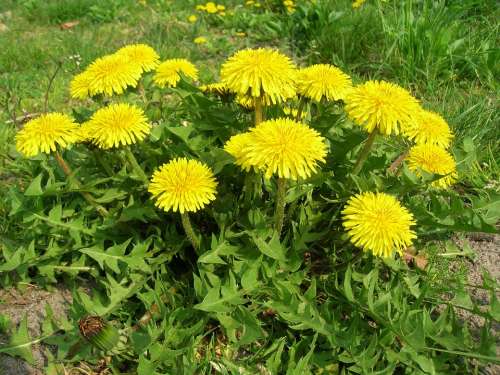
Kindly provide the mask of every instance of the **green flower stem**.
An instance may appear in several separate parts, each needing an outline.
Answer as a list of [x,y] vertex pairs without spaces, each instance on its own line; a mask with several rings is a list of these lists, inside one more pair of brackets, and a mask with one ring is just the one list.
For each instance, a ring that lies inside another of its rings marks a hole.
[[92,150],[93,154],[96,160],[104,169],[108,175],[109,176],[113,176],[114,174],[113,170],[111,168],[107,162],[102,158],[101,152],[97,150]]
[[373,146],[376,136],[379,133],[376,129],[371,132],[363,148],[359,154],[353,169],[352,175],[357,175],[361,170]]
[[297,122],[300,122],[302,118],[302,114],[307,101],[307,98],[304,96],[302,96],[299,102],[296,119]]
[[261,97],[257,97],[256,99],[255,97],[255,102],[254,107],[255,105],[255,126],[259,125],[263,120],[263,116],[262,99]]
[[283,227],[284,220],[286,191],[287,179],[279,177],[277,181],[277,194],[275,212],[275,229],[278,236],[280,235]]
[[148,177],[147,176],[140,165],[129,147],[125,147],[125,153],[128,160],[132,168],[139,177],[146,182],[148,181]]
[[[74,177],[73,172],[70,167],[57,150],[55,153],[55,158],[58,163],[63,171],[70,181],[71,181],[81,190],[81,185],[78,180]],[[96,209],[101,216],[106,216],[110,213],[102,206],[98,204],[95,200],[89,193],[84,191],[80,191],[80,192],[84,199]]]
[[185,213],[181,213],[182,224],[185,232],[195,251],[199,250],[199,242],[192,227],[189,216],[187,212],[183,212]]

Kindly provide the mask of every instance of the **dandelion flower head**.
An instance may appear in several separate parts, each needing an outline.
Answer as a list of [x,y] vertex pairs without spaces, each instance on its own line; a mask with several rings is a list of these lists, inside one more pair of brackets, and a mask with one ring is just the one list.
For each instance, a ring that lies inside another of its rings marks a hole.
[[302,178],[307,178],[317,171],[318,162],[324,162],[328,150],[324,139],[318,132],[304,124],[285,118],[272,120],[264,121],[250,130],[248,138],[243,138],[240,151],[234,154],[238,163],[246,170],[253,167],[264,172],[267,179],[275,174],[279,177],[295,180]]
[[318,64],[298,70],[297,81],[298,92],[304,96],[315,100],[319,102],[323,98],[329,101],[343,100],[348,90],[352,88],[352,82],[350,77],[339,69],[329,64]]
[[221,81],[231,90],[239,95],[260,98],[264,96],[268,96],[273,104],[281,102],[296,95],[295,79],[296,69],[292,61],[286,56],[274,50],[266,48],[261,48],[257,49],[246,49],[237,52],[224,63],[221,69]]
[[77,74],[72,80],[70,84],[70,94],[72,98],[79,99],[83,99],[87,98],[90,94],[92,79],[91,75],[85,70],[84,72]]
[[153,174],[148,189],[156,201],[155,205],[164,210],[183,213],[186,212],[195,212],[202,208],[215,199],[217,183],[213,174],[209,167],[202,163],[196,160],[189,160],[185,158],[177,158],[163,165]]
[[82,143],[87,143],[92,141],[93,139],[93,130],[90,122],[88,121],[87,121],[83,123],[75,130],[76,137],[77,135],[77,141],[75,142]]
[[432,186],[439,188],[446,188],[452,185],[457,180],[458,176],[456,169],[456,164],[452,155],[444,149],[436,145],[430,144],[421,144],[421,145],[412,146],[406,159],[407,160],[409,169],[419,176],[423,175],[420,170],[433,174],[441,175],[444,176],[432,182]]
[[365,251],[371,251],[375,256],[384,257],[391,257],[395,251],[402,255],[403,250],[412,244],[412,240],[416,238],[416,234],[410,227],[416,224],[413,215],[392,196],[384,193],[365,192],[354,196],[349,199],[343,211],[343,225],[346,229],[352,243],[356,246],[361,248]]
[[364,4],[366,0],[354,0],[352,4],[352,8],[355,9],[359,8]]
[[133,144],[144,139],[150,133],[150,126],[142,110],[136,106],[123,103],[118,104],[113,104],[99,110],[93,114],[87,125],[92,135],[92,141],[99,147],[105,149]]
[[218,12],[218,10],[217,5],[213,2],[207,2],[205,5],[205,11],[208,13],[213,14]]
[[135,63],[131,63],[127,56],[119,54],[112,54],[97,59],[86,69],[90,83],[89,91],[90,95],[103,94],[109,96],[116,94],[121,94],[129,87],[135,87],[142,74],[142,70],[141,66]]
[[432,111],[420,110],[417,114],[413,123],[409,124],[409,126],[403,129],[406,136],[417,144],[423,144],[430,143],[444,148],[448,148],[453,138],[453,134],[451,131],[449,126],[442,116]]
[[[255,104],[256,98],[248,95],[237,95],[235,99],[236,102],[243,107],[248,110],[252,110],[255,108]],[[270,106],[273,104],[271,99],[269,96],[265,95],[263,97],[259,98],[263,106]]]
[[32,157],[37,155],[42,152],[48,154],[57,150],[58,146],[62,149],[77,141],[77,137],[75,132],[78,128],[78,126],[71,117],[60,113],[48,113],[27,122],[21,130],[15,135],[16,149],[26,157]]
[[217,82],[218,83],[213,83],[200,86],[200,90],[204,93],[207,94],[212,94],[220,96],[225,96],[231,94],[231,93],[228,89],[223,83]]
[[363,127],[370,133],[377,129],[383,135],[399,134],[402,128],[406,127],[414,121],[415,114],[420,110],[420,106],[417,100],[406,90],[394,84],[383,81],[368,81],[349,90],[345,99],[345,109],[350,118],[358,125]]
[[116,52],[116,54],[124,56],[129,59],[130,64],[137,64],[141,68],[143,72],[148,72],[156,68],[159,62],[159,56],[153,48],[145,44],[135,44],[129,45],[123,47]]
[[198,80],[198,70],[195,65],[186,59],[170,59],[163,62],[156,68],[156,73],[153,78],[154,82],[160,87],[176,87],[181,78],[180,73],[194,80]]
[[252,135],[249,133],[241,133],[231,137],[228,142],[224,145],[224,149],[237,160],[234,162],[247,172],[253,167],[249,163],[245,162],[247,154],[246,150],[248,146],[252,143]]
[[203,44],[207,43],[207,41],[206,37],[200,36],[198,37],[197,37],[192,41],[196,44]]

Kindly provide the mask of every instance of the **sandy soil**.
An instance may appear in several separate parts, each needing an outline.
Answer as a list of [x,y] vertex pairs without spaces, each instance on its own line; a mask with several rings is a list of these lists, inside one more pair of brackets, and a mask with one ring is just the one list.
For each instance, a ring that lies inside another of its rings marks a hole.
[[[14,289],[0,290],[0,313],[8,316],[14,324],[18,325],[26,312],[28,315],[29,329],[31,337],[38,337],[40,333],[40,326],[44,318],[46,302],[50,304],[56,316],[60,316],[66,312],[71,300],[71,293],[63,287],[56,288],[52,293],[40,289],[35,286],[30,286],[24,292]],[[485,268],[496,280],[500,281],[500,235],[495,236],[480,234],[468,237],[469,245],[474,249],[477,255],[474,262],[470,262],[470,266],[468,274],[469,283],[475,285],[481,285],[483,272]],[[28,365],[22,360],[4,355],[0,355],[0,375],[42,375],[46,359],[44,353],[48,348],[41,345],[34,345],[33,352],[36,362],[34,367]],[[483,319],[463,312],[458,312],[464,321],[468,321],[473,329],[481,327]],[[473,298],[480,304],[488,304],[488,295],[482,289],[472,289],[471,293]],[[500,366],[489,366],[485,370],[492,375],[500,374]],[[0,336],[0,345],[7,342],[7,338]],[[457,239],[456,244],[460,246],[464,243]],[[500,346],[496,351],[500,356]],[[496,326],[497,334],[500,327]]]
[[[16,289],[0,290],[0,313],[8,316],[13,324],[17,326],[27,313],[28,328],[31,338],[39,337],[41,333],[41,325],[45,316],[45,308],[46,304],[50,305],[56,317],[63,317],[72,301],[71,292],[63,287],[58,287],[52,292],[45,291],[34,286],[28,286],[25,291],[21,291]],[[0,374],[5,375],[44,375],[43,369],[45,365],[45,357],[44,352],[50,349],[46,346],[37,344],[32,347],[35,362],[35,366],[30,366],[20,359],[0,354]],[[0,345],[7,343],[8,338],[0,336]]]

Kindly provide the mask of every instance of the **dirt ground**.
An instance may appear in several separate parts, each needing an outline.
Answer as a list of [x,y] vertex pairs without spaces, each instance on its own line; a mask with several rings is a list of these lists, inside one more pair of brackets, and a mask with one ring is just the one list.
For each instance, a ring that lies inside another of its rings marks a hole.
[[[13,325],[17,326],[27,313],[28,328],[30,337],[35,338],[41,336],[41,325],[45,316],[45,308],[46,304],[50,305],[56,317],[64,316],[68,308],[72,301],[71,292],[60,285],[51,292],[41,289],[33,285],[29,285],[22,291],[16,289],[0,290],[0,313],[8,316]],[[44,375],[45,357],[44,352],[50,349],[43,345],[37,344],[32,347],[35,362],[35,366],[30,366],[20,359],[0,354],[0,374],[5,375]],[[7,343],[7,338],[0,335],[0,345]]]
[[[40,337],[40,328],[44,318],[46,303],[50,304],[56,316],[64,315],[72,301],[70,291],[61,286],[57,287],[51,292],[40,289],[35,286],[28,286],[24,292],[14,289],[0,290],[0,313],[8,316],[16,326],[27,313],[29,330],[31,337]],[[470,262],[468,276],[470,285],[482,285],[482,276],[484,269],[488,270],[492,277],[500,282],[500,235],[490,235],[478,234],[469,236],[467,241],[477,254],[474,262]],[[33,367],[28,365],[22,360],[0,354],[0,375],[44,375],[43,369],[46,364],[45,351],[50,349],[41,345],[36,345],[32,348],[36,363]],[[462,318],[469,322],[472,328],[482,326],[481,318],[460,311]],[[471,291],[473,298],[480,303],[487,304],[488,295],[480,289],[475,289]],[[500,366],[489,366],[485,370],[491,375],[500,374]],[[7,343],[7,338],[0,336],[0,345]],[[461,246],[464,242],[457,240],[457,245]],[[496,350],[500,354],[500,347]]]

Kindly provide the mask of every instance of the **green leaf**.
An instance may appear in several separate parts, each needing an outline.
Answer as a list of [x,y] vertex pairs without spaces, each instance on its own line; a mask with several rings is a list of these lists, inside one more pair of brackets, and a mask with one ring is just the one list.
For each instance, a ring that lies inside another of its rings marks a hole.
[[251,236],[258,249],[265,255],[269,256],[271,258],[281,261],[286,262],[287,258],[286,256],[286,252],[284,248],[281,244],[277,235],[275,234],[269,242],[267,242],[261,237],[251,232]]
[[287,370],[287,375],[299,375],[310,374],[310,368],[309,363],[314,352],[316,345],[316,341],[318,336],[317,332],[314,336],[312,343],[310,345],[310,350],[305,356],[301,357],[297,364],[291,369]]
[[407,285],[410,292],[414,297],[419,298],[421,293],[418,283],[419,282],[419,278],[418,274],[413,276],[404,276],[403,280],[404,280]]
[[220,293],[220,287],[216,287],[208,290],[208,292],[204,298],[202,302],[194,306],[195,308],[203,311],[210,312],[224,313],[232,311],[232,308],[226,305],[222,299]]
[[43,191],[41,185],[42,178],[44,173],[40,173],[30,184],[27,188],[24,193],[27,196],[39,196],[43,195]]
[[212,239],[211,250],[203,254],[199,257],[198,262],[202,263],[211,264],[225,264],[227,263],[220,257],[223,256],[233,255],[237,252],[238,248],[237,246],[232,246],[226,240],[219,242],[217,241],[214,235],[212,235]]
[[248,267],[243,273],[241,279],[241,284],[244,289],[249,292],[257,288],[261,284],[258,282],[259,272],[260,267],[262,260],[262,255],[255,261],[250,263]]
[[138,375],[149,375],[156,374],[155,370],[156,370],[159,364],[153,361],[148,360],[143,354],[139,358],[139,362],[137,370]]
[[10,339],[8,346],[0,347],[0,353],[5,353],[14,356],[21,357],[30,364],[34,364],[34,358],[31,349],[31,345],[41,340],[36,340],[32,341],[29,335],[28,328],[27,318],[27,314],[25,314],[24,317],[20,323],[18,330],[13,333]]
[[102,247],[102,245],[97,245],[90,248],[79,249],[80,252],[87,255],[96,261],[102,269],[105,269],[104,265],[110,268],[113,272],[118,274],[122,272],[120,268],[120,264],[123,264],[132,269],[139,270],[146,272],[150,272],[151,270],[149,265],[145,262],[145,258],[147,258],[147,250],[150,244],[143,243],[136,245],[130,253],[126,255],[126,250],[132,239],[130,239],[120,244],[115,245],[105,250]]
[[355,300],[351,285],[352,275],[352,269],[350,264],[349,264],[345,273],[344,280],[344,286],[343,284],[344,293],[346,297],[350,302],[354,302]]
[[188,126],[184,127],[185,126],[181,126],[179,127],[166,127],[167,130],[178,137],[187,144],[189,143],[189,138],[190,134],[195,130],[192,126]]
[[497,297],[495,292],[493,292],[489,295],[491,295],[490,316],[498,322],[500,321],[500,304]]
[[274,342],[274,344],[269,348],[268,352],[274,352],[266,361],[266,365],[269,370],[271,374],[278,374],[282,361],[282,356],[284,348],[286,342],[286,338],[282,337]]
[[240,296],[243,294],[243,290],[238,290],[234,277],[230,277],[224,285],[214,287],[208,290],[208,292],[202,302],[194,306],[197,309],[208,312],[224,313],[233,311],[235,305],[241,305],[247,301]]
[[129,194],[128,192],[124,191],[114,188],[108,188],[103,195],[98,198],[95,199],[95,201],[102,204],[106,203],[110,203],[115,201],[118,200],[122,200],[126,198]]
[[237,338],[238,342],[238,345],[247,345],[260,339],[264,338],[264,332],[260,325],[260,321],[246,308],[242,306],[238,306],[236,310],[234,315],[235,319],[239,322],[242,328],[241,335]]
[[451,301],[452,304],[469,309],[474,309],[474,305],[470,296],[465,290],[457,290],[454,297]]

